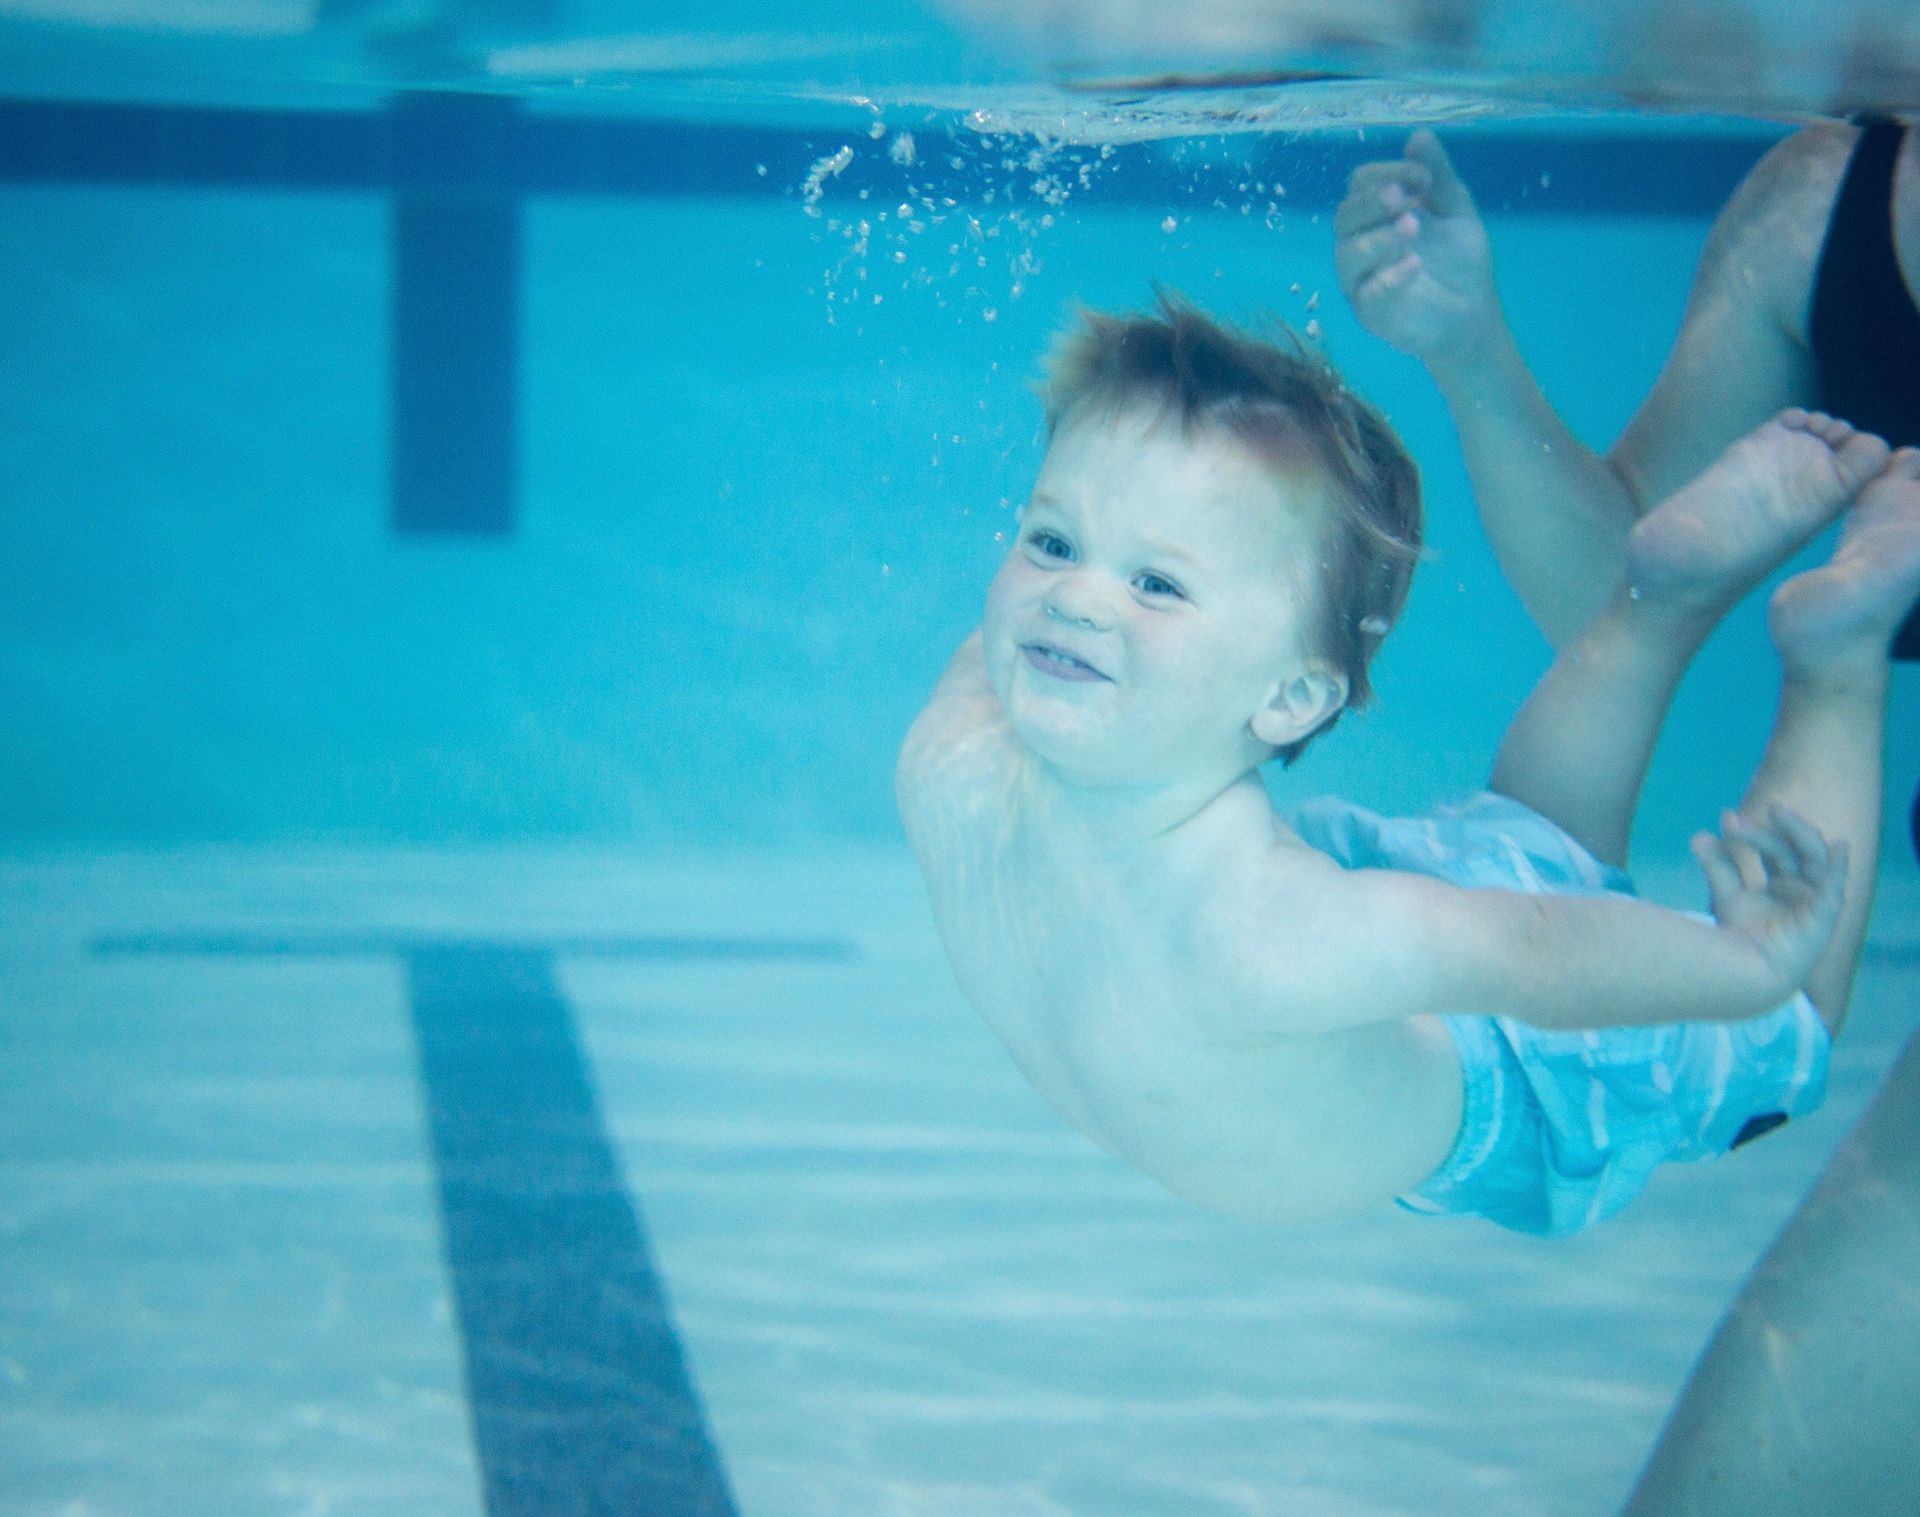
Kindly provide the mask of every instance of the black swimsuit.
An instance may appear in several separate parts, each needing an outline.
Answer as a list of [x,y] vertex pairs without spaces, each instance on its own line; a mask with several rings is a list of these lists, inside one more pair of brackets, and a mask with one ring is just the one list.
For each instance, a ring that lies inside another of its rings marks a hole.
[[[1821,408],[1881,437],[1894,446],[1920,445],[1920,306],[1903,278],[1894,240],[1893,207],[1894,180],[1905,129],[1892,121],[1876,120],[1865,123],[1836,200],[1816,275],[1808,334],[1818,376]],[[1900,630],[1894,645],[1895,658],[1920,661],[1920,613],[1918,609]]]
[[[1894,237],[1894,181],[1906,129],[1888,120],[1865,121],[1834,206],[1816,277],[1808,331],[1824,409],[1878,434],[1894,445],[1920,445],[1920,305],[1902,275]],[[1918,606],[1897,634],[1892,648],[1895,659],[1920,660],[1920,610]],[[1920,795],[1917,791],[1910,819],[1914,849],[1920,856]]]

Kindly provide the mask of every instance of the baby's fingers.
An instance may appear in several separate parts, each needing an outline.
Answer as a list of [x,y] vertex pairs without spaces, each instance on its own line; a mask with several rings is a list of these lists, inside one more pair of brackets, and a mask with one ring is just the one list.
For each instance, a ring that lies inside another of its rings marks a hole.
[[1709,832],[1701,831],[1690,840],[1690,847],[1706,878],[1716,914],[1749,888],[1724,839]]
[[1837,920],[1844,903],[1850,859],[1848,844],[1842,839],[1831,845],[1828,862],[1821,876],[1809,877],[1817,892],[1817,911],[1830,922]]
[[1851,862],[1849,845],[1844,839],[1833,844],[1831,865],[1827,878],[1823,883],[1823,897],[1831,897],[1836,919],[1844,903]]
[[1720,837],[1741,876],[1746,889],[1756,891],[1766,889],[1773,870],[1763,845],[1766,834],[1759,825],[1728,809],[1721,813]]
[[1808,877],[1806,888],[1794,905],[1792,913],[1813,954],[1819,954],[1831,940],[1845,907],[1848,852],[1844,841],[1833,845],[1830,864],[1818,878]]
[[1726,813],[1722,825],[1726,836],[1754,854],[1763,867],[1765,881],[1800,880],[1816,885],[1828,867],[1829,849],[1825,839],[1796,815],[1772,804],[1764,821],[1756,821],[1733,812]]
[[1773,831],[1791,847],[1799,859],[1801,873],[1811,880],[1818,880],[1829,869],[1833,849],[1825,836],[1795,812],[1777,802],[1768,805],[1768,818]]

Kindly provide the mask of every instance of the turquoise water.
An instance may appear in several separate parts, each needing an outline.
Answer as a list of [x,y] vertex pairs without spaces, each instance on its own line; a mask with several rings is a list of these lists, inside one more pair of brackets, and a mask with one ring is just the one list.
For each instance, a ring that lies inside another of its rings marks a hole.
[[[386,208],[370,196],[33,185],[9,189],[0,247],[14,304],[0,446],[21,583],[4,607],[1,827],[20,842],[344,838],[398,842],[570,838],[722,844],[771,838],[892,838],[890,755],[935,670],[971,624],[997,545],[1038,459],[1037,360],[1075,299],[1108,309],[1142,303],[1157,278],[1238,319],[1318,320],[1335,361],[1399,424],[1425,471],[1434,551],[1379,669],[1379,708],[1330,738],[1300,779],[1403,806],[1478,782],[1504,720],[1544,666],[1545,649],[1496,574],[1474,522],[1450,425],[1421,371],[1352,323],[1332,275],[1330,214],[1287,212],[1283,228],[1204,205],[1064,206],[1052,228],[1023,231],[979,205],[994,264],[949,277],[952,224],[918,236],[906,265],[876,236],[866,257],[795,203],[532,201],[525,213],[520,529],[510,540],[394,539],[387,530]],[[1500,274],[1516,327],[1545,384],[1584,436],[1609,438],[1644,392],[1673,333],[1705,225],[1695,220],[1493,213]],[[1750,614],[1708,650],[1683,696],[1649,794],[1642,848],[1666,854],[1741,788],[1771,715],[1772,667]],[[1896,794],[1920,759],[1894,754]],[[1009,262],[1036,260],[1016,299]],[[1310,165],[1325,151],[1308,137],[1292,151]],[[872,201],[827,208],[855,220]]]
[[[1041,1106],[952,988],[891,810],[892,753],[942,661],[965,633],[1039,452],[1034,363],[1071,304],[1136,306],[1158,279],[1227,316],[1311,322],[1352,383],[1387,409],[1425,469],[1433,551],[1378,669],[1379,708],[1340,726],[1288,780],[1393,811],[1480,784],[1503,722],[1546,658],[1479,539],[1450,425],[1418,367],[1357,330],[1333,280],[1330,210],[1305,195],[1276,214],[1173,191],[1008,207],[998,155],[948,114],[820,107],[812,145],[878,155],[897,131],[983,167],[938,226],[885,232],[847,179],[806,213],[801,166],[780,159],[765,193],[529,196],[522,213],[517,523],[505,537],[396,536],[388,526],[390,207],[373,191],[39,181],[0,184],[0,505],[13,586],[0,603],[0,1080],[0,1507],[16,1513],[730,1511],[765,1517],[841,1514],[1594,1513],[1616,1510],[1714,1318],[1860,1110],[1913,1021],[1920,892],[1896,799],[1876,938],[1825,1111],[1726,1163],[1671,1172],[1616,1223],[1559,1245],[1386,1214],[1295,1232],[1206,1216],[1094,1151]],[[1545,386],[1583,437],[1610,439],[1667,351],[1707,216],[1554,212],[1564,176],[1489,219],[1511,319]],[[1650,893],[1697,904],[1682,842],[1740,792],[1771,717],[1773,666],[1750,608],[1701,657],[1658,757],[1636,845]],[[1352,128],[1289,139],[1266,164],[1304,182],[1356,143]],[[1897,716],[1890,793],[1912,794],[1920,748]],[[1247,148],[1210,138],[1187,149],[1194,174]]]

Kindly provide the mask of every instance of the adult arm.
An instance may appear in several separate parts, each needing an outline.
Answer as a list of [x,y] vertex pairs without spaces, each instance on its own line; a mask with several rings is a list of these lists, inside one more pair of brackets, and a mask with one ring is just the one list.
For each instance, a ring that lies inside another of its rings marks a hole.
[[1361,166],[1336,217],[1336,253],[1342,284],[1363,325],[1425,363],[1453,416],[1489,540],[1524,605],[1556,647],[1574,637],[1603,605],[1617,582],[1627,534],[1643,512],[1699,472],[1726,445],[1780,409],[1813,399],[1812,372],[1805,345],[1806,309],[1826,219],[1852,140],[1852,128],[1811,128],[1776,146],[1747,177],[1715,223],[1694,281],[1676,345],[1649,395],[1613,450],[1603,455],[1575,438],[1532,376],[1498,299],[1487,232],[1468,191],[1432,132],[1415,132],[1403,159]]

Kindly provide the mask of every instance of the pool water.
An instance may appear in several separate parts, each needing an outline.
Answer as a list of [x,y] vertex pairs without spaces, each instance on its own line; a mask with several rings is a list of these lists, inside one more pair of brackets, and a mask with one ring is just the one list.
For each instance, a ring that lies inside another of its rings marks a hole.
[[[508,512],[422,528],[395,517],[396,414],[476,400],[471,365],[397,360],[395,188],[358,169],[317,183],[220,182],[176,120],[112,106],[0,183],[0,508],[13,580],[0,611],[0,1443],[0,1509],[28,1514],[737,1512],[755,1517],[1612,1512],[1717,1316],[1865,1104],[1920,1013],[1920,895],[1901,804],[1920,774],[1911,668],[1899,672],[1882,904],[1825,1110],[1722,1163],[1669,1169],[1620,1219],[1559,1244],[1389,1212],[1297,1231],[1229,1222],[1176,1200],[1086,1143],[1043,1106],[954,989],[891,807],[892,754],[944,658],[966,633],[1040,451],[1036,360],[1072,305],[1139,306],[1157,279],[1232,319],[1272,312],[1306,329],[1392,418],[1425,469],[1432,551],[1376,672],[1380,700],[1276,784],[1396,811],[1474,787],[1546,655],[1480,540],[1450,424],[1422,373],[1354,325],[1333,278],[1329,166],[1399,143],[1382,128],[1129,146],[1108,158],[977,134],[951,112],[850,108],[748,140],[699,122],[635,139],[693,154],[685,174],[592,165],[515,201]],[[1718,190],[1648,203],[1565,149],[1610,138],[1590,122],[1458,128],[1507,177],[1486,200],[1504,297],[1535,370],[1583,437],[1610,439],[1665,356]],[[1654,898],[1699,905],[1684,838],[1740,793],[1771,718],[1774,668],[1753,606],[1707,648],[1681,695],[1636,832],[1636,872]],[[847,147],[859,161],[807,204],[808,171]],[[936,174],[935,211],[876,216]],[[1729,129],[1671,127],[1680,160]]]
[[[1482,1226],[1381,1214],[1299,1231],[1233,1223],[1176,1200],[1061,1127],[958,998],[899,849],[817,844],[731,855],[606,849],[184,849],[44,856],[5,867],[8,1016],[1,1434],[8,1509],[24,1513],[732,1511],[806,1517],[845,1513],[1596,1513],[1616,1510],[1695,1355],[1742,1275],[1850,1126],[1915,1021],[1914,888],[1891,889],[1823,1111],[1721,1163],[1672,1169],[1613,1223],[1551,1246]],[[572,1048],[588,1072],[598,1120],[546,1066]],[[443,1052],[423,1079],[416,1038]]]

